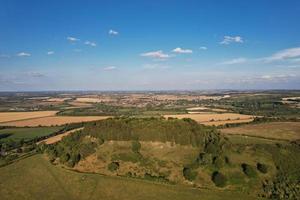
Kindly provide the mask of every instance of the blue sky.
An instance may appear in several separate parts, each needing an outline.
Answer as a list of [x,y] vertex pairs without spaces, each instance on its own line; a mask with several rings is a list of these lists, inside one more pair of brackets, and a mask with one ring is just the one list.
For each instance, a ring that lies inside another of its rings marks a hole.
[[184,0],[120,1],[109,0],[105,1],[69,1],[50,1],[30,0],[26,1],[10,0],[0,0],[0,91],[33,90],[176,90],[231,89],[300,89],[300,0],[264,0],[242,1],[237,0],[219,1]]

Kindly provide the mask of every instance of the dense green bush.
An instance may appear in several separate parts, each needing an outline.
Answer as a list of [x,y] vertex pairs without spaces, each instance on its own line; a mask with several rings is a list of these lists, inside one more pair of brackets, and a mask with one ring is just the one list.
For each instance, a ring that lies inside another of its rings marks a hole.
[[268,172],[268,168],[267,165],[261,163],[257,163],[257,170],[261,172],[261,173],[265,173],[264,174]]
[[132,147],[131,148],[134,153],[139,153],[140,149],[141,149],[141,145],[139,141],[132,141]]
[[208,153],[202,153],[204,152],[200,153],[197,159],[197,162],[201,165],[205,165],[212,164],[212,155]]
[[96,144],[92,142],[87,142],[89,143],[84,143],[80,145],[79,150],[80,155],[84,158],[85,158],[90,155],[94,153],[95,151],[95,147],[97,146]]
[[57,155],[57,154],[56,150],[50,147],[48,148],[47,148],[46,152],[50,161],[51,162],[52,162],[56,159]]
[[226,185],[227,180],[226,176],[221,173],[217,171],[213,173],[212,176],[212,180],[215,184],[217,187],[225,187]]
[[72,153],[70,157],[70,161],[71,159],[74,163],[75,164],[79,162],[81,158],[80,154],[78,153]]
[[117,162],[111,162],[108,166],[108,171],[109,169],[112,173],[113,172],[119,169],[119,163]]
[[98,140],[99,145],[102,145],[104,143],[104,139],[100,138]]
[[228,165],[232,164],[231,163],[230,158],[227,156],[225,156],[225,163]]
[[249,177],[255,177],[256,176],[256,172],[254,168],[251,166],[247,164],[243,163],[241,166],[244,173]]
[[60,157],[60,161],[61,163],[65,163],[70,159],[70,155],[67,153],[63,153]]
[[190,181],[191,181],[195,180],[197,176],[197,172],[192,170],[191,168],[185,167],[183,170],[183,174],[184,178]]
[[221,168],[224,166],[224,160],[222,156],[218,156],[214,158],[213,162],[216,168],[220,169]]
[[14,160],[18,158],[18,155],[16,154],[10,154],[6,156],[5,159],[5,160],[9,162]]

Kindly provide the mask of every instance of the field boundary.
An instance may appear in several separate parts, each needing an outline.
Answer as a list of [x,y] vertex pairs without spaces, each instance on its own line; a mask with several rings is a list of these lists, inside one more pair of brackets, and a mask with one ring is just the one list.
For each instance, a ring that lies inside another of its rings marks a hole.
[[257,138],[269,140],[282,141],[286,142],[290,142],[292,140],[283,139],[275,138],[271,138],[260,136],[256,136],[245,134],[235,134],[225,133],[221,133],[226,137],[227,135],[232,136],[241,136],[246,137]]

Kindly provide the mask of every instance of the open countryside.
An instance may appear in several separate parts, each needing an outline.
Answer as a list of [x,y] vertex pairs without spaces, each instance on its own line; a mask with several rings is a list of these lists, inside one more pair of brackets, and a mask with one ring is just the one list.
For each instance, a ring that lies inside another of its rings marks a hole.
[[56,111],[36,111],[34,112],[0,112],[0,123],[4,123],[6,122],[22,120],[38,118],[45,117],[53,116],[58,112]]
[[255,116],[247,115],[232,113],[207,113],[203,112],[205,113],[186,114],[172,115],[165,115],[166,118],[171,117],[177,118],[180,119],[186,118],[190,118],[200,123],[210,125],[220,125],[228,123],[237,123],[241,122],[241,123],[245,122],[249,122],[253,120]]
[[47,1],[25,0],[0,0],[0,200],[300,200],[300,0],[272,1],[255,0],[251,1],[233,0],[229,1],[189,0],[148,0],[131,1],[111,0],[86,1],[55,0]]
[[45,117],[32,119],[15,121],[3,123],[0,123],[0,125],[5,126],[11,126],[22,127],[27,126],[31,127],[42,126],[57,126],[70,123],[76,123],[83,122],[94,121],[109,118],[105,116],[83,116],[79,117],[73,116],[52,116],[50,117]]

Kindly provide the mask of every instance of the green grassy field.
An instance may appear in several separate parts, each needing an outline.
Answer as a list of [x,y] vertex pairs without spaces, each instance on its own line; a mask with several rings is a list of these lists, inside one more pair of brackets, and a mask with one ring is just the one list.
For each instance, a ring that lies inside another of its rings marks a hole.
[[58,166],[54,166],[41,155],[37,155],[25,159],[4,167],[0,168],[0,195],[2,200],[21,199],[72,199],[81,200],[86,199],[117,200],[130,199],[134,200],[138,199],[145,200],[149,199],[164,200],[170,199],[175,200],[197,200],[240,199],[254,199],[254,197],[244,194],[220,190],[205,190],[195,189],[184,186],[166,185],[147,181],[128,178],[114,177],[107,177],[94,174],[78,173],[64,169]]
[[3,141],[11,139],[16,140],[22,140],[20,139],[28,140],[38,137],[45,136],[53,133],[58,131],[63,128],[59,126],[55,127],[45,127],[27,128],[9,128],[0,130],[0,139]]
[[271,123],[253,124],[245,125],[237,127],[221,129],[221,132],[225,135],[241,135],[245,136],[258,137],[268,139],[282,140],[286,140],[288,141],[300,139],[300,122],[269,122]]

